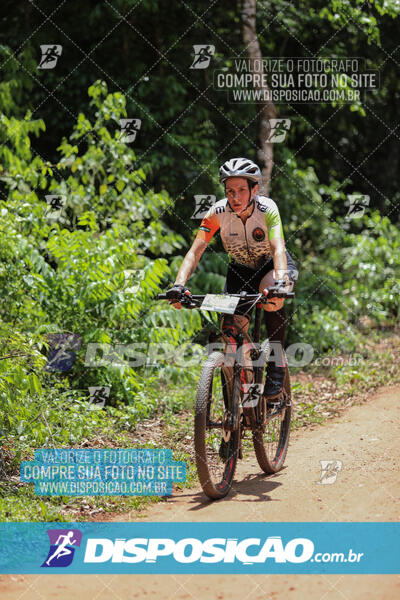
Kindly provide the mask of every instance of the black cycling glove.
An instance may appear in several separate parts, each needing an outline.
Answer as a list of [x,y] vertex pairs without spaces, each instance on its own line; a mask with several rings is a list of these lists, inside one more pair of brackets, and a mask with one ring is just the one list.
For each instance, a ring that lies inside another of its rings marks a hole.
[[281,278],[274,281],[274,287],[279,288],[286,288],[288,282],[285,278]]
[[179,284],[174,284],[173,287],[168,290],[167,289],[166,296],[168,300],[171,300],[177,302],[181,300],[183,294],[187,291],[190,291],[186,287]]

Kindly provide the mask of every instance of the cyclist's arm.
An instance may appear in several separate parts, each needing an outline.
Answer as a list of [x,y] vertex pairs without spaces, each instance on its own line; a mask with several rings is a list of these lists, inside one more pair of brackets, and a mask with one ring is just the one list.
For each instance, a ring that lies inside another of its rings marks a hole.
[[286,251],[283,230],[279,210],[275,202],[271,201],[271,205],[265,216],[269,239],[271,247],[276,279],[284,278],[284,276],[287,272],[287,264]]
[[204,217],[199,230],[193,243],[190,249],[184,258],[177,275],[175,283],[176,284],[184,286],[189,278],[194,272],[208,244],[220,226],[216,215],[212,213],[212,215]]
[[273,259],[275,274],[275,278],[278,279],[286,278],[285,275],[287,275],[287,263],[285,243],[283,238],[277,237],[270,240],[271,247],[273,255]]

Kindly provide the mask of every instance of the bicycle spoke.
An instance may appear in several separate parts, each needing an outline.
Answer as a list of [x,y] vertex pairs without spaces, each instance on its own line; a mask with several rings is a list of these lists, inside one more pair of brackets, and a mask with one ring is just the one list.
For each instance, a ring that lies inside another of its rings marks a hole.
[[200,482],[206,494],[213,498],[223,497],[229,490],[233,477],[236,464],[239,432],[231,432],[228,427],[232,425],[230,417],[231,392],[227,389],[225,377],[222,371],[221,365],[223,361],[223,354],[216,353],[215,364],[208,363],[203,370],[199,386],[199,390],[196,402],[195,434],[196,460]]
[[286,455],[288,445],[290,429],[291,412],[290,397],[290,384],[289,373],[287,369],[285,377],[283,400],[279,403],[266,403],[265,399],[262,399],[263,404],[260,412],[263,417],[262,427],[253,432],[253,442],[256,455],[260,467],[267,473],[274,473],[278,471],[282,468]]

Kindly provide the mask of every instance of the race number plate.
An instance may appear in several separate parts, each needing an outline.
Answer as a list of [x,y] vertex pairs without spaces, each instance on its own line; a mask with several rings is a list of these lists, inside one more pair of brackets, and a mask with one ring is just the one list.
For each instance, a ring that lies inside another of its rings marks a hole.
[[236,308],[239,301],[239,297],[235,297],[227,295],[219,294],[207,294],[204,299],[200,308],[203,310],[214,311],[229,314],[234,314]]

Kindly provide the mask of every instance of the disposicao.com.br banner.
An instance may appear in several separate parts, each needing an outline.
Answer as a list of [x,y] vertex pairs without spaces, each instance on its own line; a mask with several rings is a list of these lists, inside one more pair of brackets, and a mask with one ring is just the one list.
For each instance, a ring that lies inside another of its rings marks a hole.
[[271,573],[302,574],[332,573],[375,574],[399,574],[399,555],[400,525],[396,523],[91,523],[0,523],[0,573],[48,574],[52,573],[75,574],[183,573],[202,574],[226,573],[249,574]]

